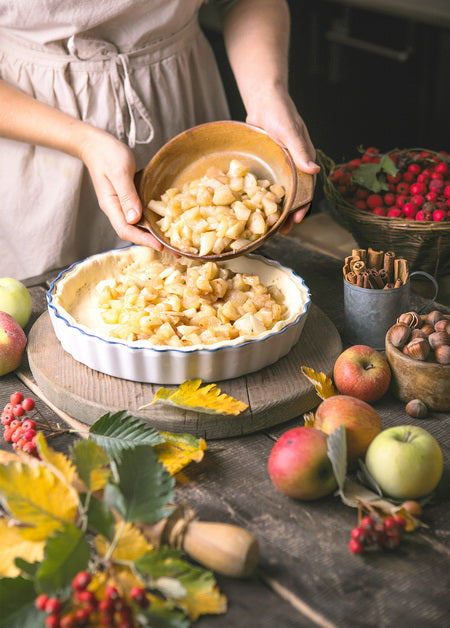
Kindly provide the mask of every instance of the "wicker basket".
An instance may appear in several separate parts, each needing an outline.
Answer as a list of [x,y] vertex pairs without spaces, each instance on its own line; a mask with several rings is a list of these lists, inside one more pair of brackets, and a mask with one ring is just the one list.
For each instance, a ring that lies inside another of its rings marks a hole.
[[377,250],[391,250],[408,260],[410,270],[423,270],[430,273],[436,277],[450,273],[450,221],[440,222],[424,222],[380,216],[358,209],[343,198],[331,181],[331,176],[334,170],[339,167],[326,155],[318,149],[317,159],[321,167],[321,178],[325,197],[331,205],[333,215],[340,224],[350,232],[360,247],[365,248],[371,247]]

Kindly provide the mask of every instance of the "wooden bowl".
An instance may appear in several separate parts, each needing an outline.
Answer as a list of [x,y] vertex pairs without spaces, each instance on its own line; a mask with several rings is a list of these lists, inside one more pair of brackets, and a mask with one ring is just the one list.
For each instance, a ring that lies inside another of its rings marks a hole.
[[181,186],[186,183],[202,177],[209,167],[216,167],[226,171],[232,158],[237,159],[250,168],[258,178],[267,179],[284,187],[286,191],[279,219],[263,236],[237,251],[231,250],[200,257],[204,260],[221,261],[249,253],[261,245],[276,233],[285,221],[289,213],[302,207],[311,202],[314,190],[314,176],[298,171],[288,151],[261,129],[242,122],[230,121],[221,121],[208,123],[191,128],[174,137],[157,152],[143,171],[139,186],[139,191],[144,209],[144,225],[168,250],[186,257],[200,258],[199,255],[180,251],[173,247],[155,223],[161,217],[147,207],[149,200],[158,199],[168,188]]
[[[429,409],[439,411],[450,411],[450,365],[444,365],[434,362],[422,362],[409,357],[404,354],[390,343],[389,338],[390,328],[386,334],[385,345],[386,357],[390,365],[392,373],[391,390],[396,397],[406,403],[413,399],[421,399]],[[450,319],[450,315],[444,318]]]

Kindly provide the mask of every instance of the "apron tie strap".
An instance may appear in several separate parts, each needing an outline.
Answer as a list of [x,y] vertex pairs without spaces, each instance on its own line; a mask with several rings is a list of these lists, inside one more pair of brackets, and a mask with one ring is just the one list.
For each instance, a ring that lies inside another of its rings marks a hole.
[[[154,130],[153,125],[144,105],[132,85],[130,75],[128,60],[128,56],[123,53],[119,53],[116,47],[110,43],[102,42],[103,46],[101,52],[103,58],[109,58],[111,62],[111,71],[114,78],[113,82],[114,94],[117,108],[116,123],[119,138],[122,134],[126,134],[129,147],[132,148],[137,144],[146,144],[150,142],[154,135]],[[75,37],[73,34],[67,41],[67,48],[71,55],[75,56],[78,60],[88,60],[91,58],[98,58],[98,44],[100,42],[80,39],[84,48],[87,43],[89,49],[89,44],[93,44],[90,56],[80,56],[80,51],[75,42]],[[127,106],[129,121],[129,128],[127,133],[125,130],[124,117],[123,115],[120,96],[117,89],[119,85],[123,85],[123,95]],[[143,139],[138,139],[137,135],[136,112],[142,118],[148,131],[147,136]],[[119,70],[120,66],[123,71],[123,79]]]

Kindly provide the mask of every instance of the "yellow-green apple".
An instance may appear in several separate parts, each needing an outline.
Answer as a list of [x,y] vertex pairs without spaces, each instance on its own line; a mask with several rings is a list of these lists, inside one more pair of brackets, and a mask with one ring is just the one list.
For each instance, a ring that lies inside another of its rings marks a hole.
[[330,460],[327,453],[327,435],[314,428],[301,426],[291,429],[282,434],[273,447],[268,460],[268,472],[274,486],[280,491],[290,497],[305,500],[314,500],[325,496],[335,490],[337,486]]
[[342,352],[335,362],[333,370],[333,377],[336,388],[341,394],[353,396],[370,403],[379,399],[385,394],[389,387],[391,379],[391,372],[389,364],[381,353],[367,345],[353,345]]
[[27,340],[26,336],[22,328],[16,320],[8,313],[0,311],[0,376],[4,375],[14,370],[20,365]]
[[314,427],[329,435],[343,424],[346,428],[347,456],[348,462],[353,462],[364,455],[373,439],[380,433],[382,428],[381,417],[375,409],[363,400],[347,395],[334,395],[322,401],[315,412]]
[[403,425],[389,428],[382,431],[371,443],[366,453],[365,464],[369,472],[386,496],[401,500],[417,499],[431,493],[438,485],[443,473],[443,455],[439,443],[428,431],[418,426]]
[[25,327],[31,315],[32,309],[32,299],[28,290],[24,284],[18,280],[13,278],[6,277],[0,279],[0,310],[9,314],[20,324],[22,328]]

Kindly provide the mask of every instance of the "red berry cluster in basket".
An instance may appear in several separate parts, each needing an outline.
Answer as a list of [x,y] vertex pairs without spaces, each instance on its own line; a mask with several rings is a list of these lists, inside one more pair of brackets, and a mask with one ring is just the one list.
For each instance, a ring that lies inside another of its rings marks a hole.
[[[450,220],[450,154],[442,152],[438,153],[425,150],[393,151],[387,154],[393,165],[385,172],[381,166],[385,157],[375,148],[368,148],[361,157],[336,167],[331,174],[331,181],[341,195],[348,202],[357,208],[380,216],[427,222]],[[373,168],[370,173],[375,184],[375,189],[361,185],[361,177],[367,164],[380,164],[379,173]]]
[[349,542],[349,548],[352,553],[357,554],[364,553],[367,549],[372,548],[395,549],[400,545],[402,534],[406,526],[406,521],[404,517],[400,515],[389,516],[383,519],[380,517],[372,515],[367,515],[361,519],[359,525],[354,528],[351,533],[351,538]]
[[94,592],[87,588],[93,579],[89,571],[81,571],[73,578],[71,595],[69,599],[63,601],[56,597],[52,597],[42,594],[37,597],[35,603],[36,608],[46,614],[45,627],[50,628],[69,628],[81,626],[117,626],[121,628],[132,628],[137,625],[135,621],[135,614],[141,608],[146,608],[149,604],[146,593],[144,588],[135,586],[130,589],[128,597],[121,595],[118,588],[112,585],[107,586],[101,599],[98,598]]
[[1,414],[1,423],[4,427],[3,436],[4,441],[11,443],[15,450],[20,450],[37,457],[36,438],[37,433],[36,428],[36,422],[27,414],[35,409],[35,401],[31,398],[25,398],[21,392],[15,392],[10,397],[10,401],[5,406]]

